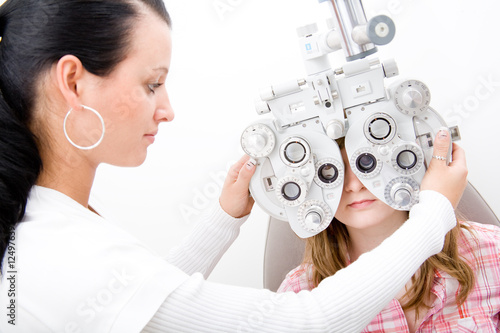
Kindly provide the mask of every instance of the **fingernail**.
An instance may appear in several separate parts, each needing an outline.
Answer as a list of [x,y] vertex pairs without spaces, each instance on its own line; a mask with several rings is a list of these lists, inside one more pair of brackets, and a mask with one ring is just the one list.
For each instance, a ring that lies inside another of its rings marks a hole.
[[447,138],[449,135],[449,129],[445,127],[441,127],[438,132],[439,139],[440,138]]
[[257,163],[255,159],[251,158],[247,161],[246,165],[247,169],[251,170],[256,164]]

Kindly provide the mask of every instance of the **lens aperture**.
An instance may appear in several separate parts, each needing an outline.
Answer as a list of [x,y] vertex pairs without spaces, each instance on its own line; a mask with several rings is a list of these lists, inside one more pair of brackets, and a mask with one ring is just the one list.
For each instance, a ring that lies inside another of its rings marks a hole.
[[321,166],[318,170],[318,177],[322,182],[330,184],[336,181],[338,177],[339,173],[337,167],[330,163],[326,163]]
[[377,163],[376,158],[372,155],[368,153],[364,153],[360,155],[359,155],[356,161],[356,166],[359,171],[365,173],[369,173],[376,169]]
[[286,200],[291,201],[297,200],[300,196],[301,195],[301,191],[300,187],[297,183],[291,182],[287,182],[289,183],[284,184],[281,191],[283,196]]
[[417,157],[414,152],[413,152],[409,150],[403,150],[398,154],[397,159],[397,163],[400,168],[407,170],[414,168],[417,163]]
[[304,146],[301,143],[297,142],[290,142],[285,148],[285,157],[289,162],[294,163],[298,163],[302,161],[303,161],[306,156],[306,150]]
[[385,139],[390,135],[392,130],[390,124],[388,120],[384,118],[377,118],[373,119],[369,126],[369,130],[371,135],[374,139],[380,140],[384,140]]

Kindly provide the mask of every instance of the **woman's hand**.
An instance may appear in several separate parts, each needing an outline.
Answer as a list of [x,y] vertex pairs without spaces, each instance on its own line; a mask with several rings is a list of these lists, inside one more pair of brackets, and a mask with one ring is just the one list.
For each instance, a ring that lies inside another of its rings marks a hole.
[[248,156],[243,156],[239,161],[230,168],[225,180],[219,201],[222,208],[226,213],[235,218],[239,218],[249,214],[254,203],[254,199],[250,197],[249,188],[250,180],[254,173],[256,168],[255,166],[256,162]]
[[431,161],[421,184],[421,190],[433,190],[442,194],[450,201],[454,208],[456,208],[462,196],[467,184],[467,176],[468,172],[466,163],[465,154],[462,148],[455,144],[452,145],[452,162],[447,165],[445,160],[439,159],[439,157],[446,158],[451,138],[448,130],[442,128],[438,133],[434,141],[434,146],[433,157]]

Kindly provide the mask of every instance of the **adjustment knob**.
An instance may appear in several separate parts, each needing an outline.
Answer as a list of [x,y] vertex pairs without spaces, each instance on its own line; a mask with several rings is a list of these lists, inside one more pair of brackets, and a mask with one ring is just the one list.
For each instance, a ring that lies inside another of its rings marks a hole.
[[275,146],[275,137],[273,131],[267,126],[263,124],[256,124],[248,127],[243,133],[241,139],[241,145],[246,154],[254,158],[258,158],[268,156],[273,150]]
[[259,99],[255,101],[255,107],[257,114],[261,115],[264,114],[268,113],[271,111],[267,102],[264,101]]
[[374,17],[368,22],[367,27],[367,34],[370,41],[376,45],[385,45],[389,43],[393,40],[396,31],[394,23],[392,19],[385,15],[381,15]]
[[380,112],[372,115],[367,118],[364,125],[364,133],[366,138],[371,142],[377,145],[385,144],[391,141],[395,137],[397,130],[396,122],[389,114]]
[[395,204],[399,206],[406,206],[410,204],[412,195],[410,191],[405,188],[396,189],[393,196]]
[[344,136],[345,134],[345,128],[344,123],[338,120],[332,120],[327,126],[326,130],[327,134],[330,138],[335,140],[340,138]]
[[392,179],[387,185],[385,189],[385,198],[387,203],[392,207],[398,210],[409,210],[418,201],[419,185],[412,178],[404,177],[397,177],[399,178]]
[[399,111],[407,115],[416,115],[426,111],[429,106],[431,97],[430,92],[428,88],[425,84],[420,81],[416,80],[409,80],[398,85],[395,91],[394,96],[394,100],[395,104]]
[[254,151],[259,151],[263,149],[266,146],[267,142],[266,137],[260,133],[255,133],[248,137],[248,146],[252,148],[250,149]]
[[304,219],[305,224],[314,228],[321,224],[322,220],[322,217],[320,213],[313,211],[308,213],[307,213]]
[[390,78],[399,75],[399,70],[397,64],[394,59],[388,59],[384,61],[383,61],[382,65],[384,72],[386,78]]
[[297,213],[299,225],[305,230],[312,233],[316,234],[327,228],[333,218],[333,213],[329,206],[324,202],[317,200],[310,200],[303,203],[299,208]]

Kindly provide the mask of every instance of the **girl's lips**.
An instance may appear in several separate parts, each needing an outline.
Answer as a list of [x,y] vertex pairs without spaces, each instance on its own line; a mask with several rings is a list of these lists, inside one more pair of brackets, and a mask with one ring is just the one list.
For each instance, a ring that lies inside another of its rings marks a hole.
[[372,200],[364,200],[356,201],[348,205],[348,206],[352,208],[359,209],[369,207],[372,203],[376,201],[375,199],[370,199]]

